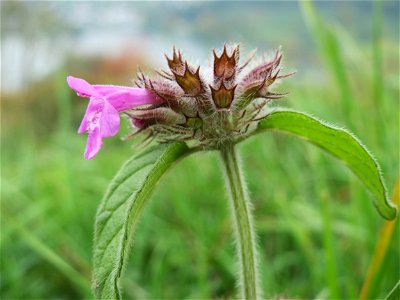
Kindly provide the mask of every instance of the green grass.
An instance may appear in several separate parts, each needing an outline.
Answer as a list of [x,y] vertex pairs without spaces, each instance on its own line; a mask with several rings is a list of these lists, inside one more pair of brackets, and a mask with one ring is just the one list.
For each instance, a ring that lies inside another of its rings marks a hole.
[[[34,126],[40,127],[40,118],[26,128],[22,122],[10,132],[4,123],[2,127],[1,222],[1,295],[3,299],[32,298],[90,298],[90,272],[94,217],[97,206],[109,182],[122,163],[135,152],[130,141],[122,142],[116,138],[107,140],[101,154],[92,161],[83,160],[85,137],[76,135],[75,130],[82,112],[72,108],[78,101],[66,87],[63,70],[53,80],[57,107],[55,128],[38,136]],[[318,149],[289,136],[266,134],[254,138],[240,147],[251,197],[254,204],[260,256],[261,283],[267,297],[283,295],[289,298],[316,299],[357,299],[377,242],[383,221],[371,204],[368,195],[357,179],[341,164]],[[178,164],[162,180],[138,227],[132,255],[123,283],[126,298],[178,299],[183,298],[231,298],[235,296],[235,258],[228,207],[217,153],[199,153]],[[381,164],[389,191],[393,190],[399,171],[399,100],[398,73],[385,72],[389,65],[399,63],[396,57],[386,56],[395,45],[379,43],[379,17],[377,17],[374,42],[369,49],[360,48],[341,28],[330,29],[329,41],[315,33],[316,40],[321,44],[319,56],[327,62],[326,74],[331,75],[326,82],[296,84],[296,77],[287,80],[281,89],[291,91],[290,96],[278,105],[306,111],[351,130],[367,145]],[[399,229],[398,223],[383,266],[370,293],[371,298],[383,298],[398,282],[399,248]]]

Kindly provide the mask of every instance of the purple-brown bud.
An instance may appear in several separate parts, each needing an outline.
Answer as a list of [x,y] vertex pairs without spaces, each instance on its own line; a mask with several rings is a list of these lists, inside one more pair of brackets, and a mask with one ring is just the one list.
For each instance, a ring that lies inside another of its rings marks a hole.
[[154,109],[146,110],[135,110],[128,113],[128,115],[134,119],[139,120],[144,120],[144,121],[169,125],[181,124],[185,124],[186,120],[185,116],[170,109],[166,107],[159,107]]

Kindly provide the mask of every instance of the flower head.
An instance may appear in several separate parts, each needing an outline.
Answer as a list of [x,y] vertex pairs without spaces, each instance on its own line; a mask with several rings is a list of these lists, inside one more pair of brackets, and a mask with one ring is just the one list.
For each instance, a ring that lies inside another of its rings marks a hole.
[[272,100],[284,97],[286,94],[272,92],[271,87],[277,79],[286,77],[292,74],[280,75],[279,65],[283,56],[279,48],[272,58],[250,68],[249,64],[251,57],[244,62],[240,64],[239,45],[225,45],[220,55],[213,49],[214,59],[211,76],[206,77],[201,68],[192,66],[189,62],[183,59],[182,53],[174,48],[172,58],[166,55],[169,71],[159,71],[157,78],[151,79],[140,72],[136,81],[137,87],[129,87],[106,85],[91,85],[84,80],[70,76],[67,79],[69,86],[73,89],[82,97],[89,97],[90,101],[78,133],[88,132],[88,140],[84,158],[92,159],[101,148],[103,138],[113,136],[119,131],[120,121],[119,113],[123,112],[131,122],[133,128],[137,128],[132,135],[141,132],[147,132],[149,137],[156,138],[159,142],[191,141],[207,148],[214,148],[227,140],[234,141],[241,138],[253,130],[259,121],[267,115],[266,105]]

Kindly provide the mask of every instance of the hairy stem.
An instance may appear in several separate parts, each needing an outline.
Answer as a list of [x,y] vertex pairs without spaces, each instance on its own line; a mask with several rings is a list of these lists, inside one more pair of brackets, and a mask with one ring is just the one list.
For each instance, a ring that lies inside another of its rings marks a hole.
[[255,236],[251,208],[242,174],[239,160],[233,144],[228,143],[221,146],[220,151],[226,177],[226,186],[228,190],[236,240],[238,261],[239,263],[239,276],[240,298],[245,299],[257,299],[261,298],[261,293],[258,284],[258,278],[256,262],[256,257]]

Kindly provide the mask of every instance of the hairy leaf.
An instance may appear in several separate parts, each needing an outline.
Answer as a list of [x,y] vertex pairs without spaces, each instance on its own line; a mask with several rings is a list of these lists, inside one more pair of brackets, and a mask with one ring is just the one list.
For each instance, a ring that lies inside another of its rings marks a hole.
[[374,204],[381,215],[388,220],[392,220],[396,217],[397,209],[388,199],[386,190],[379,166],[377,162],[357,138],[346,130],[330,125],[306,114],[292,111],[277,110],[260,122],[258,128],[255,133],[262,132],[268,130],[275,130],[293,134],[310,142],[320,147],[347,164],[350,169],[356,174],[373,196]]
[[189,148],[183,143],[177,143],[170,145],[158,145],[134,157],[124,164],[112,181],[97,212],[95,224],[92,287],[97,299],[120,299],[121,297],[118,285],[123,269],[127,262],[134,228],[146,203],[149,199],[150,195],[159,179],[169,168],[175,162],[189,152]]

